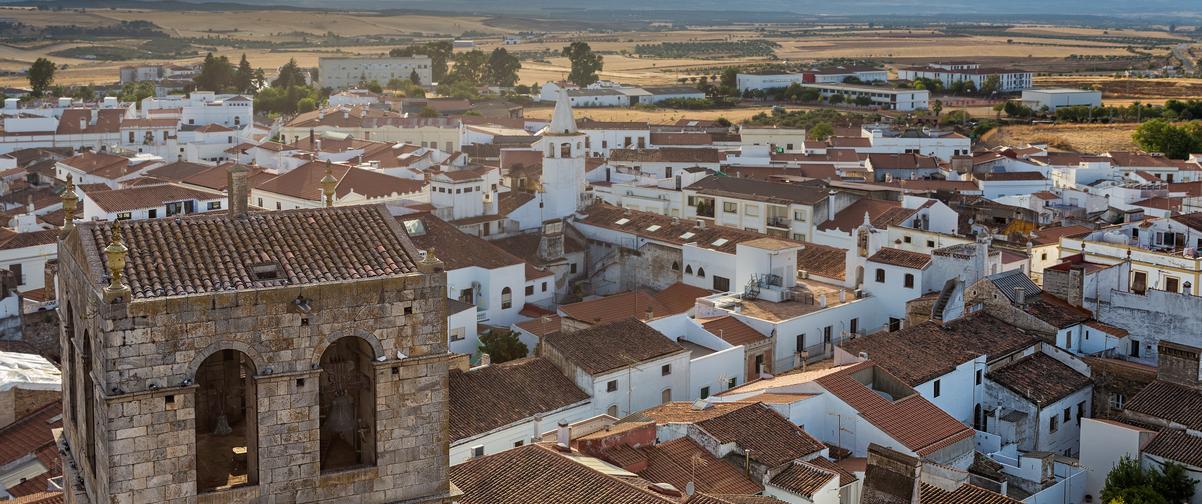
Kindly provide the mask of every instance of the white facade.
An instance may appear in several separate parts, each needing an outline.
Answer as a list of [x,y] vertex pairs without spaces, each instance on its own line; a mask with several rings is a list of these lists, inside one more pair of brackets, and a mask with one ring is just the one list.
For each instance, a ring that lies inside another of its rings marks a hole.
[[416,56],[412,57],[319,57],[319,79],[321,86],[339,89],[357,86],[361,82],[370,82],[375,81],[382,85],[393,79],[409,79],[413,72],[417,72],[422,85],[432,85],[432,74],[431,59],[427,56]]
[[[689,384],[690,373],[689,369],[690,357],[689,352],[679,352],[596,375],[590,375],[578,369],[574,380],[577,386],[589,393],[592,398],[593,414],[610,414],[619,418],[663,403],[664,394],[667,390],[671,401],[687,401],[691,395]],[[669,366],[669,374],[663,375],[664,366]]]
[[454,313],[449,309],[450,304],[448,304],[447,324],[448,340],[448,351],[451,353],[471,355],[475,355],[479,347],[478,330],[478,318],[477,311],[469,307]]
[[802,83],[804,79],[803,75],[799,73],[781,74],[745,74],[739,73],[736,78],[736,85],[739,92],[743,93],[750,90],[764,90],[778,88],[784,88],[794,83]]
[[925,78],[940,81],[946,89],[957,82],[972,82],[978,90],[992,76],[996,75],[999,79],[1001,92],[1013,92],[1032,88],[1033,76],[1031,72],[1016,70],[982,70],[978,64],[969,65],[956,65],[952,67],[937,65],[920,68],[901,68],[897,70],[899,79],[911,81]]
[[1029,89],[1023,90],[1021,100],[1023,104],[1037,111],[1045,107],[1053,112],[1060,107],[1077,106],[1100,107],[1102,103],[1102,95],[1100,91],[1059,88],[1061,89]]
[[528,444],[535,438],[550,430],[554,430],[560,421],[571,423],[593,417],[591,401],[587,400],[552,411],[543,413],[536,417],[529,417],[472,437],[456,440],[450,445],[449,461],[452,466],[471,460],[475,449],[482,447],[484,455],[490,455],[512,449],[520,444]]
[[801,85],[807,88],[817,89],[821,96],[828,98],[834,95],[841,95],[849,102],[860,97],[868,97],[873,104],[887,110],[910,111],[927,109],[930,97],[929,91],[925,90],[905,89],[871,86],[838,83],[826,84],[809,83]]

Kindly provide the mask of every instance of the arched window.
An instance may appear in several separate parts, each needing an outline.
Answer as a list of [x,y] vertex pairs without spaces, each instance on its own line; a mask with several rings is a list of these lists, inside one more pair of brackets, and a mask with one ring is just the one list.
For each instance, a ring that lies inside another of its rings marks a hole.
[[705,278],[705,272],[703,267],[699,267],[697,271],[697,275],[698,277]]
[[611,416],[612,417],[618,417],[618,406],[616,405],[611,405],[607,410],[607,415]]
[[672,401],[672,393],[671,388],[665,388],[661,393],[661,404],[666,404]]
[[239,350],[225,349],[208,356],[198,368],[194,379],[197,386],[195,404],[195,439],[197,460],[203,462],[196,464],[196,483],[198,494],[225,488],[258,483],[257,444],[257,397],[254,378],[256,371],[250,358]]
[[376,389],[373,364],[374,353],[370,344],[361,338],[353,337],[344,337],[331,344],[322,355],[320,361],[321,374],[319,392],[320,444],[320,470],[325,472],[375,464],[376,414]]
[[571,157],[571,143],[567,142],[560,145],[560,157],[567,158]]
[[693,274],[693,270],[691,266],[692,265],[686,265],[685,272],[685,273],[689,274]]
[[501,309],[508,309],[512,307],[512,290],[508,287],[504,287],[501,292]]
[[679,262],[675,261],[672,264],[672,270],[675,271],[679,271],[680,269]]
[[904,288],[914,288],[914,274],[906,273],[904,277]]
[[86,443],[86,458],[94,478],[95,476],[95,456],[96,448],[94,412],[94,402],[95,394],[92,373],[93,361],[90,334],[85,330],[83,334],[83,348],[81,354],[81,366],[80,371],[82,375],[84,417],[83,421],[85,434],[84,443]]
[[547,154],[546,152],[547,157],[552,158],[556,157],[555,156],[555,145],[552,143],[548,142],[547,145]]

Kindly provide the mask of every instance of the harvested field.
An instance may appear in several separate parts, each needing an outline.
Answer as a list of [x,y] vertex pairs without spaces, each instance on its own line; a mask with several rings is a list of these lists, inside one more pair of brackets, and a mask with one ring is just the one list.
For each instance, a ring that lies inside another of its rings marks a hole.
[[[741,107],[732,109],[714,110],[699,110],[657,109],[651,111],[632,109],[606,108],[577,108],[575,113],[578,118],[588,118],[600,121],[625,121],[640,122],[644,121],[659,124],[668,124],[684,118],[706,120],[714,120],[724,117],[734,123],[738,123],[762,112],[770,112],[771,107]],[[535,108],[526,108],[524,115],[530,118],[549,119],[553,110],[549,105]]]
[[1104,100],[1108,102],[1113,99],[1140,100],[1157,99],[1162,101],[1167,98],[1190,99],[1202,99],[1202,79],[1174,78],[1152,79],[1116,78],[1108,76],[1050,76],[1035,78],[1035,84],[1040,87],[1064,87],[1097,89],[1102,91]]
[[982,144],[989,147],[1002,145],[1019,146],[1030,143],[1047,144],[1056,149],[1089,153],[1099,153],[1109,151],[1138,150],[1131,136],[1138,125],[1132,124],[1100,125],[1089,124],[1074,124],[1070,125],[1008,125],[992,130],[981,138]]

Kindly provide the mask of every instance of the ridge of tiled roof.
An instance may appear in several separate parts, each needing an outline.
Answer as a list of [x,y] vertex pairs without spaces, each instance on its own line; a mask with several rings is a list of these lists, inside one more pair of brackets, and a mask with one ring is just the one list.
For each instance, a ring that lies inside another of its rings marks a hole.
[[546,359],[531,357],[473,369],[466,372],[452,369],[449,378],[450,435],[453,440],[459,440],[485,433],[523,419],[555,411],[589,399],[589,395],[581,390],[553,364]]
[[986,377],[1034,403],[1041,408],[1056,402],[1092,384],[1092,379],[1046,354],[1039,352],[988,372]]
[[663,334],[644,323],[633,318],[596,325],[585,329],[567,333],[561,332],[548,335],[544,340],[544,344],[554,347],[564,357],[588,373],[594,375],[629,366],[671,354],[686,352],[684,348]]

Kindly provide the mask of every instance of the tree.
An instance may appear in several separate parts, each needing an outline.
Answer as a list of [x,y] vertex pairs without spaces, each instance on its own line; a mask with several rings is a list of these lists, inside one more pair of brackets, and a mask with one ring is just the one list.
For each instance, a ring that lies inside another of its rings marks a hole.
[[1162,470],[1153,476],[1153,487],[1170,503],[1182,503],[1191,501],[1195,491],[1195,486],[1198,482],[1190,477],[1182,465],[1171,462],[1166,462]]
[[720,87],[725,94],[732,95],[737,92],[737,82],[738,70],[733,67],[728,67],[722,71],[720,79]]
[[941,100],[937,99],[932,103],[931,110],[935,115],[937,119],[939,117],[943,109],[943,104]]
[[521,342],[516,332],[503,329],[493,329],[480,336],[479,352],[488,354],[492,363],[501,363],[525,357],[529,351],[527,346]]
[[201,67],[200,71],[194,78],[197,89],[204,91],[222,92],[227,88],[234,85],[235,68],[226,56],[216,57],[211,53],[208,53]]
[[411,73],[409,77],[410,82],[415,85],[419,86],[422,84],[420,76],[415,68]]
[[123,86],[119,98],[121,102],[131,102],[136,103],[139,108],[141,107],[141,101],[148,97],[154,96],[155,92],[155,87],[153,83],[149,81],[127,83]]
[[90,102],[96,99],[95,89],[89,85],[84,85],[76,88],[73,93],[73,97],[85,102]]
[[979,90],[982,95],[991,95],[1001,90],[1001,83],[999,75],[989,75],[982,83]]
[[28,79],[31,89],[31,95],[37,98],[44,96],[46,92],[52,85],[57,67],[53,62],[45,58],[38,58],[31,66],[28,71]]
[[282,66],[276,79],[271,82],[271,87],[284,88],[288,88],[294,86],[300,86],[306,84],[305,72],[299,66],[294,59],[290,59],[289,62]]
[[1133,138],[1140,148],[1149,152],[1159,152],[1172,159],[1187,159],[1190,153],[1202,151],[1202,125],[1196,121],[1179,125],[1171,123],[1163,119],[1153,119],[1140,125],[1133,134]]
[[440,80],[440,85],[444,84],[465,82],[469,83],[473,86],[483,83],[486,69],[487,56],[480,50],[474,50],[455,55],[454,60],[454,65],[444,82]]
[[365,89],[373,93],[379,94],[383,92],[383,89],[379,82],[373,80],[373,81],[366,83]]
[[1190,478],[1182,466],[1169,462],[1165,463],[1163,472],[1154,468],[1143,468],[1139,461],[1124,456],[1121,461],[1108,473],[1101,494],[1101,501],[1105,503],[1121,502],[1127,504],[1176,504],[1186,502],[1193,496],[1196,481]]
[[827,122],[821,122],[812,127],[809,131],[809,135],[810,137],[820,141],[825,140],[834,134],[833,126]]
[[598,81],[598,73],[603,69],[603,58],[595,53],[587,42],[572,42],[569,46],[562,48],[562,55],[568,58],[571,63],[571,70],[567,79],[578,86],[583,87]]
[[435,109],[428,107],[423,107],[421,111],[419,112],[419,116],[423,118],[435,118],[439,117],[439,113]]
[[247,59],[245,54],[242,54],[241,59],[234,75],[234,86],[239,93],[251,93],[255,88],[254,84],[255,76],[255,72]]
[[832,94],[828,99],[829,104],[838,104],[844,102],[845,98],[842,94]]
[[517,57],[512,55],[505,48],[498,48],[493,50],[488,59],[485,71],[485,82],[489,84],[504,87],[511,87],[515,85],[518,79],[518,72],[521,68],[521,64]]
[[253,84],[256,90],[264,87],[267,83],[266,77],[264,71],[260,68],[255,70],[253,78]]
[[453,44],[449,41],[439,41],[393,49],[389,51],[390,56],[397,57],[428,56],[431,60],[431,70],[433,82],[440,82],[448,75],[448,65],[453,55]]

